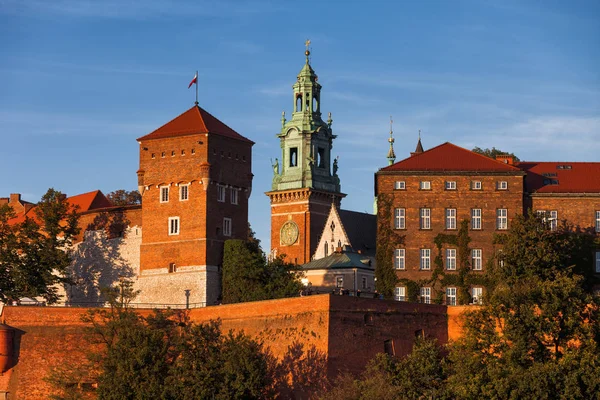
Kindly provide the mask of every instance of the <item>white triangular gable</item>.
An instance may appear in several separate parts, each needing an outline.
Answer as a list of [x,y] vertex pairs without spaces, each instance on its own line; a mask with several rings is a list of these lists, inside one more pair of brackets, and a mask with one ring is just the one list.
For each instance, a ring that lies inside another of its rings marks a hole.
[[312,260],[320,259],[332,254],[336,249],[338,247],[351,246],[351,244],[344,228],[336,207],[333,203],[331,208],[314,254],[313,255]]

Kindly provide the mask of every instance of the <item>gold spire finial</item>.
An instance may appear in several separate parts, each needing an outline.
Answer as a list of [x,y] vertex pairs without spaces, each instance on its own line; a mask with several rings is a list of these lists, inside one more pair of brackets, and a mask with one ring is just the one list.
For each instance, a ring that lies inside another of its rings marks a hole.
[[392,144],[394,143],[393,134],[393,120],[391,115],[390,118],[390,138],[388,140],[389,143]]
[[308,62],[308,58],[310,54],[310,52],[309,47],[311,43],[310,39],[306,39],[305,43],[306,49],[305,54],[307,58],[307,62]]

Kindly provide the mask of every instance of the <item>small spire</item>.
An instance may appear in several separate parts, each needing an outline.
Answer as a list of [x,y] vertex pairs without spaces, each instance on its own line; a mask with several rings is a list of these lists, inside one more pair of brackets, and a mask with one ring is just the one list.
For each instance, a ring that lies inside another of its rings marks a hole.
[[420,154],[424,152],[424,150],[421,141],[421,131],[419,128],[418,135],[418,142],[415,151],[410,153],[411,155],[412,156]]
[[394,162],[396,158],[395,153],[393,148],[393,144],[395,141],[393,137],[393,120],[391,115],[390,118],[390,136],[388,140],[390,146],[387,157],[388,159],[388,165],[392,165]]

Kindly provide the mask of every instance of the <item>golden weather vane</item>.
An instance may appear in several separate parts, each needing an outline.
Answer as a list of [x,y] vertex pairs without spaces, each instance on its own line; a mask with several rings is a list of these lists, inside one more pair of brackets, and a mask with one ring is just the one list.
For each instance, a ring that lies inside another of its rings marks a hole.
[[310,39],[307,39],[305,42],[306,50],[309,50],[309,47],[311,43]]

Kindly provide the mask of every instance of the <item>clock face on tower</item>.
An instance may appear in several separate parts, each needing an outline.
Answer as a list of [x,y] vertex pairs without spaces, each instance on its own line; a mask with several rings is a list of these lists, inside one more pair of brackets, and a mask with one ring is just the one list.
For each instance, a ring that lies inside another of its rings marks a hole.
[[281,243],[288,246],[293,245],[298,239],[299,233],[299,229],[296,223],[292,221],[286,221],[282,226],[280,232]]

